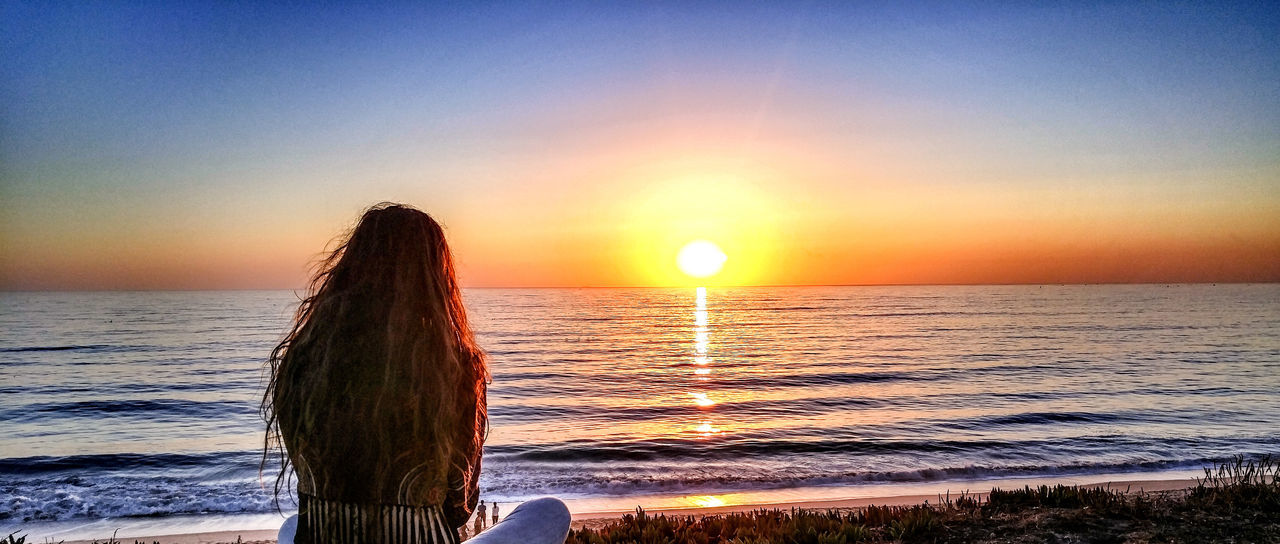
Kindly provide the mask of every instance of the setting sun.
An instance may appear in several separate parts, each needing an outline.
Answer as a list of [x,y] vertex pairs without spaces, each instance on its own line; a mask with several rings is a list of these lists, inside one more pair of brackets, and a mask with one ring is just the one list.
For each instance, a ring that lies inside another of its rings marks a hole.
[[724,252],[714,243],[704,240],[696,240],[685,245],[677,255],[677,264],[682,271],[692,277],[701,278],[712,276],[720,271],[727,258]]
[[749,2],[331,2],[300,9],[283,2],[62,2],[0,1],[0,213],[0,430],[19,439],[0,442],[0,544],[60,542],[607,543],[631,539],[687,541],[948,540],[1280,541],[1280,364],[1280,38],[1280,0],[1044,2]]

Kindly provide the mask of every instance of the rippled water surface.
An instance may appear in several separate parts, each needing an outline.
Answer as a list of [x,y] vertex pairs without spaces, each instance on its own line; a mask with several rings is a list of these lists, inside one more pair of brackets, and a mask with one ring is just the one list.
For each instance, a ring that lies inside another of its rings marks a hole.
[[[545,493],[574,497],[691,493],[1190,469],[1237,454],[1280,453],[1280,285],[839,287],[652,290],[642,289],[471,290],[467,304],[495,376],[489,395],[492,426],[481,483],[486,499],[508,501]],[[145,515],[264,513],[272,500],[257,484],[261,426],[257,414],[264,358],[285,331],[296,297],[291,292],[134,292],[130,293],[0,293],[0,451],[0,524],[7,528],[45,522]]]

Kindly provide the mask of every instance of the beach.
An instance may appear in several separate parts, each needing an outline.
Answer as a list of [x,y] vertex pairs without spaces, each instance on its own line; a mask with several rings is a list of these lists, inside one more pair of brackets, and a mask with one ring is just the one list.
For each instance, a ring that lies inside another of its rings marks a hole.
[[[720,506],[651,508],[644,509],[648,514],[674,516],[705,516],[759,510],[785,510],[799,509],[821,511],[848,511],[872,506],[907,506],[923,504],[938,504],[940,500],[954,499],[960,496],[916,495],[866,497],[850,499],[738,504]],[[264,544],[275,543],[276,530],[251,530],[236,530],[182,534],[122,535],[117,537],[119,541],[169,544]],[[1086,488],[1100,488],[1135,493],[1149,493],[1185,490],[1195,486],[1196,480],[1180,479],[1176,480],[1149,480],[1101,481],[1080,485]],[[599,528],[619,520],[622,515],[635,514],[635,509],[606,512],[593,511],[573,512],[572,529]],[[975,492],[964,495],[979,500],[985,499],[987,492]],[[64,544],[92,544],[95,540],[67,540]],[[110,534],[96,540],[103,543]],[[1038,485],[1046,482],[1034,482]]]

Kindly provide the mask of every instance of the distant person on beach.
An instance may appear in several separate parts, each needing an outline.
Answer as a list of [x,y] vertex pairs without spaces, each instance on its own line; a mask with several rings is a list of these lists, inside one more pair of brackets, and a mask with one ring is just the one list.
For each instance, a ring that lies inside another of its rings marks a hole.
[[494,502],[492,509],[492,523],[497,524],[499,520],[499,506],[497,502]]
[[[270,354],[270,379],[261,406],[268,428],[263,463],[278,454],[282,466],[274,487],[277,498],[296,474],[299,513],[286,521],[280,532],[280,544],[344,544],[363,541],[387,544],[458,543],[459,532],[477,506],[482,447],[487,431],[486,389],[489,377],[484,354],[474,340],[454,273],[453,260],[441,226],[427,214],[405,205],[383,203],[368,209],[345,239],[319,265],[287,336]],[[570,516],[563,503],[551,497],[521,503],[499,526],[470,540],[476,544],[564,542]]]
[[487,514],[485,502],[481,500],[478,507],[477,512],[477,520],[481,527],[485,526],[487,520],[486,519]]

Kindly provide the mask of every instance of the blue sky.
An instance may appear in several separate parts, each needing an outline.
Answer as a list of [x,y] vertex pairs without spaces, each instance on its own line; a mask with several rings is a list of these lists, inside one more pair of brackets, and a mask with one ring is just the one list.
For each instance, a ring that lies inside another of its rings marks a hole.
[[[4,53],[0,62],[0,208],[4,229],[0,276],[7,287],[248,286],[256,273],[267,287],[297,283],[303,260],[365,206],[386,198],[416,202],[458,228],[460,242],[480,256],[503,253],[502,233],[480,227],[485,202],[525,221],[549,221],[602,183],[623,196],[638,190],[626,172],[675,148],[746,163],[777,152],[809,156],[815,169],[763,186],[796,185],[819,200],[840,203],[850,187],[901,188],[903,200],[928,191],[995,192],[1061,199],[1069,209],[1032,214],[1047,224],[1076,212],[1101,223],[1090,203],[1147,218],[1142,229],[1171,217],[1150,211],[1152,199],[1208,230],[1217,216],[1257,216],[1241,230],[1260,252],[1280,236],[1269,212],[1280,210],[1280,11],[1265,3],[1022,3],[1012,8],[984,3],[515,3],[369,6],[202,3],[9,3],[0,8]],[[186,242],[249,271],[201,281],[202,260],[167,250]],[[135,261],[153,251],[165,270],[112,262],[113,249]],[[560,230],[608,229],[582,218]],[[561,246],[550,228],[537,242],[552,250]],[[518,262],[474,275],[499,279]],[[479,257],[472,268],[492,268]]]

